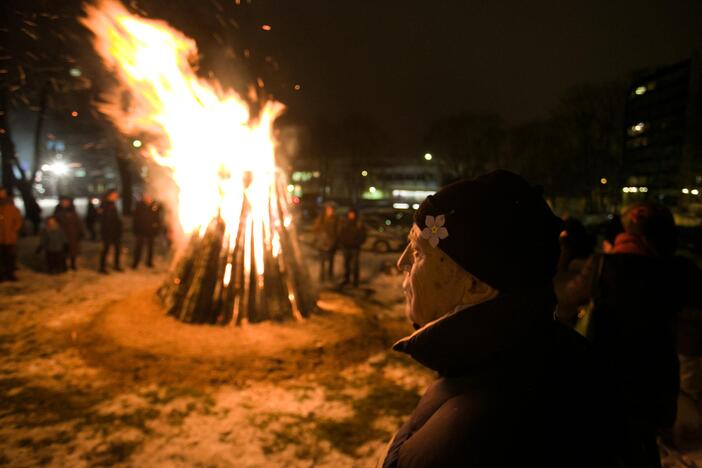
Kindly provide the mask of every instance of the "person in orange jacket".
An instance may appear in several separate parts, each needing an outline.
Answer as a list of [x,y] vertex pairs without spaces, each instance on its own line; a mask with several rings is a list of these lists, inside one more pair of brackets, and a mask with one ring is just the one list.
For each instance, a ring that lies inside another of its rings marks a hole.
[[7,191],[4,187],[0,187],[0,282],[5,281],[16,281],[17,279],[14,273],[16,269],[16,246],[18,239],[20,229],[23,223],[22,217],[19,210],[17,209]]

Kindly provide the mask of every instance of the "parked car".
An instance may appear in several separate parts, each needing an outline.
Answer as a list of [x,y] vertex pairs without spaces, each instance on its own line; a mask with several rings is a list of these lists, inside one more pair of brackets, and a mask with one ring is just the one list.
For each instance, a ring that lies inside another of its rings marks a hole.
[[363,248],[379,253],[394,252],[398,252],[403,250],[407,243],[407,238],[413,222],[413,211],[405,210],[399,210],[388,208],[375,208],[377,209],[363,210],[362,215],[368,231],[368,236]]

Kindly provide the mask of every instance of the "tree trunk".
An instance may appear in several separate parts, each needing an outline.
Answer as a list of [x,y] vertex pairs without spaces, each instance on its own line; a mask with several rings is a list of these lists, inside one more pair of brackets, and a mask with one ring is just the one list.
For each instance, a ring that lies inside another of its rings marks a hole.
[[117,146],[115,151],[116,161],[121,183],[121,188],[122,210],[124,215],[131,215],[133,206],[133,182],[131,168],[131,163],[128,157],[123,150],[121,142]]
[[[25,218],[32,222],[34,234],[38,234],[39,227],[41,220],[41,210],[34,196],[32,189],[32,179],[29,179],[16,156],[14,143],[11,137],[8,119],[8,103],[6,91],[2,93],[2,104],[0,119],[0,126],[4,131],[0,136],[1,149],[2,153],[2,183],[7,189],[9,195],[13,196],[14,188],[18,189],[22,197],[25,209]],[[15,170],[19,175],[19,177],[15,176]]]
[[10,197],[13,194],[14,182],[13,170],[15,154],[15,146],[12,140],[8,119],[8,107],[7,91],[3,90],[0,99],[0,143],[2,175],[2,186],[6,188]]
[[35,124],[34,141],[34,148],[32,166],[31,171],[32,179],[34,179],[38,173],[40,166],[42,151],[42,141],[43,125],[45,117],[48,101],[49,88],[50,86],[49,82],[47,81],[42,88],[40,95],[39,110]]

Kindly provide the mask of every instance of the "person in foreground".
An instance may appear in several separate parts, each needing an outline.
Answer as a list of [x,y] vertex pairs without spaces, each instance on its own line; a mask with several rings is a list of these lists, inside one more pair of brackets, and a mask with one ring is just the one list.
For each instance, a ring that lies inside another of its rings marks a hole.
[[417,211],[407,247],[397,264],[406,274],[403,284],[407,302],[407,313],[417,331],[393,345],[395,350],[406,354],[439,374],[437,379],[428,389],[411,416],[392,439],[383,467],[430,467],[453,466],[480,467],[527,466],[550,467],[599,467],[622,466],[616,451],[623,424],[616,395],[610,394],[586,339],[554,320],[555,298],[552,283],[559,257],[559,235],[564,223],[552,213],[540,194],[519,176],[506,171],[496,171],[472,180],[459,181],[426,198]]

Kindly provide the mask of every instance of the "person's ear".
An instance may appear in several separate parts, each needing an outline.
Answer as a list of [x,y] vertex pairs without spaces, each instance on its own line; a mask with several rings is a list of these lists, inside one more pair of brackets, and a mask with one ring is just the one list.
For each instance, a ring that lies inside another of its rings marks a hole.
[[465,285],[462,302],[466,304],[476,304],[488,301],[497,296],[498,291],[486,283],[481,281],[469,273],[466,273],[465,280]]

